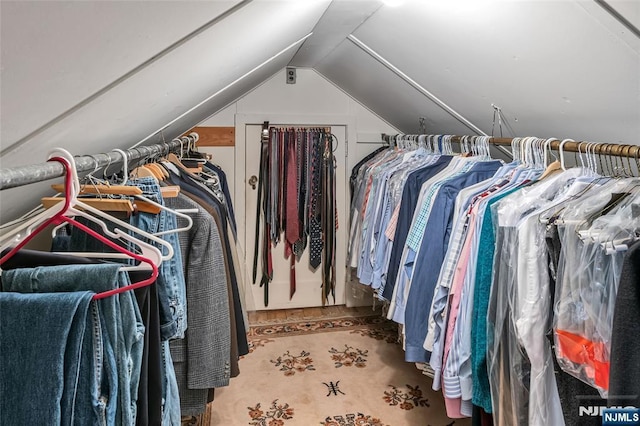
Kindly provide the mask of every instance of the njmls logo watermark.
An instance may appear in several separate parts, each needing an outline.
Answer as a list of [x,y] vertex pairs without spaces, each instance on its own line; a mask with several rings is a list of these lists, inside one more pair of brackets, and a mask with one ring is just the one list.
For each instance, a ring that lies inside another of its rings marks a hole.
[[640,409],[632,406],[624,407],[589,406],[579,406],[579,416],[598,417],[602,417],[602,425],[640,425]]
[[605,410],[609,409],[632,409],[636,407],[618,407],[596,406],[579,406],[579,416],[581,417],[585,416],[590,417],[602,417]]
[[633,407],[635,408],[625,408],[621,409],[613,408],[608,408],[603,411],[602,420],[602,425],[640,425],[640,409]]

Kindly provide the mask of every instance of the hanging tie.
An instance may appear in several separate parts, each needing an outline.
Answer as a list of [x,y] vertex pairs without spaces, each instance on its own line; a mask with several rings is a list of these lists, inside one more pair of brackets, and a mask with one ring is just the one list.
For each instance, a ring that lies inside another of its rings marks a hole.
[[310,149],[311,157],[311,178],[310,182],[311,186],[309,212],[309,235],[310,257],[310,265],[313,270],[317,269],[320,265],[322,261],[322,248],[323,250],[321,215],[321,199],[322,159],[322,150],[319,132],[314,131]]
[[285,207],[286,216],[285,223],[285,258],[290,258],[290,300],[296,292],[295,256],[293,252],[293,246],[300,238],[298,203],[298,169],[297,158],[296,135],[292,128],[286,135],[285,142],[286,147],[285,164],[286,169],[285,190],[286,194]]
[[307,241],[307,232],[305,226],[307,198],[306,178],[307,172],[306,149],[306,138],[308,133],[303,129],[299,129],[296,133],[296,148],[297,176],[298,204],[298,221],[299,239],[294,243],[293,252],[299,261],[306,247]]
[[285,222],[286,226],[285,236],[287,241],[292,245],[300,239],[298,204],[298,174],[297,153],[295,133],[289,131],[286,142],[287,146],[286,157],[286,200],[285,204],[286,218]]
[[271,150],[271,142],[273,139],[273,133],[268,132],[268,122],[264,122],[261,141],[260,167],[259,174],[256,225],[254,258],[253,269],[253,283],[255,284],[257,276],[257,262],[260,243],[260,227],[264,229],[261,248],[261,256],[262,276],[259,287],[263,287],[264,295],[264,304],[268,307],[269,297],[269,284],[273,277],[273,271],[271,255],[271,229],[270,222],[273,218],[271,182],[269,181],[272,163]]
[[285,206],[286,196],[285,189],[286,191],[285,180],[286,176],[285,167],[285,137],[287,133],[286,129],[280,129],[279,134],[277,150],[278,150],[278,175],[277,186],[279,190],[278,207],[278,217],[277,228],[275,232],[279,241],[280,236],[285,229]]
[[[252,278],[255,285],[257,277],[257,269],[259,250],[260,230],[264,220],[264,226],[268,222],[267,217],[267,211],[266,207],[268,203],[265,185],[267,169],[268,169],[268,143],[269,139],[268,122],[264,122],[263,126],[260,147],[260,157],[257,194],[256,214],[255,233],[255,239]],[[264,239],[268,238],[268,233],[265,232]],[[263,200],[263,191],[265,194]]]
[[[273,271],[271,251],[271,241],[267,238],[263,238],[263,251],[262,266],[263,274],[260,286],[263,287],[264,297],[264,304],[267,308],[269,301],[269,285],[273,277]],[[266,227],[266,231],[265,235],[268,235],[270,231],[270,227],[267,223]]]
[[322,272],[323,306],[328,302],[329,295],[330,293],[335,303],[335,251],[336,246],[335,237],[335,233],[337,221],[335,197],[335,174],[334,163],[335,161],[332,150],[332,140],[330,134],[322,132],[322,144],[323,150],[322,165],[323,169],[322,178],[322,229],[324,236],[324,244],[322,252],[323,264]]
[[279,199],[279,152],[278,147],[279,133],[277,129],[273,128],[272,127],[269,142],[268,180],[269,184],[268,201],[269,216],[268,220],[270,232],[268,234],[271,241],[276,245],[280,236],[277,232],[279,219],[278,211]]

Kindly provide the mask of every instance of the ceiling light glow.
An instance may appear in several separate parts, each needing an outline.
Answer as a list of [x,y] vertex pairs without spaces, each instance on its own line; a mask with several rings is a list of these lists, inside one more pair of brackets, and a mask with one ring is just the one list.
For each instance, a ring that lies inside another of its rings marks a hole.
[[386,6],[393,7],[397,7],[402,5],[406,2],[403,0],[382,0],[382,1]]

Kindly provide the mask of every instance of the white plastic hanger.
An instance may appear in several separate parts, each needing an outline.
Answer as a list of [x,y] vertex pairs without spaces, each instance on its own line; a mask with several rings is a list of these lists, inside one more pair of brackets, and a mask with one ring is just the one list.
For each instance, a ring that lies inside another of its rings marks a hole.
[[128,156],[123,150],[119,149],[115,148],[117,149],[112,149],[113,152],[117,152],[121,154],[123,162],[123,178],[121,183],[122,185],[126,185],[129,180],[128,169]]
[[559,160],[557,158],[551,149],[551,142],[559,140],[556,138],[548,138],[544,143],[544,163],[546,167],[549,164],[548,159],[549,152],[554,157],[555,161]]
[[[69,207],[64,203],[59,203],[14,229],[3,239],[0,251],[17,244],[32,233],[41,224],[56,215],[61,213],[65,216],[72,217],[82,216],[100,226],[105,236],[116,239],[123,239],[137,245],[142,251],[141,256],[149,259],[158,266],[164,260],[169,260],[175,254],[171,244],[158,237],[148,233],[102,211],[84,203],[77,196],[80,191],[80,186],[73,156],[66,150],[58,148],[50,153],[49,158],[59,157],[67,161],[69,165],[70,180],[69,197]],[[117,258],[127,257],[120,253],[66,253],[88,257]],[[163,256],[158,248],[129,234],[121,229],[126,229],[159,245],[166,249],[167,254]],[[112,232],[103,220],[113,223],[117,227]],[[140,267],[145,268],[141,263]]]
[[567,170],[565,162],[564,150],[563,149],[564,145],[568,142],[575,142],[574,140],[570,139],[565,139],[560,143],[559,148],[559,153],[561,165],[562,170],[566,171]]

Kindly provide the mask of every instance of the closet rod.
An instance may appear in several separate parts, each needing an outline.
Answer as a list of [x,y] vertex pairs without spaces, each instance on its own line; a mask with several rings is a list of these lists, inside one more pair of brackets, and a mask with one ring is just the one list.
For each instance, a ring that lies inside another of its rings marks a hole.
[[[566,142],[563,146],[563,151],[567,152],[582,153],[586,153],[589,146],[589,153],[601,155],[635,158],[634,159],[640,160],[640,146],[636,145],[604,143],[597,143],[582,141]],[[513,138],[497,138],[491,137],[488,143],[498,146],[511,146]],[[562,141],[553,141],[550,145],[551,149],[558,151]],[[451,142],[460,142],[462,136],[453,136]],[[387,141],[389,137],[394,135],[382,134],[383,140]]]
[[[54,161],[37,164],[0,169],[0,190],[12,188],[44,181],[64,176],[65,170],[61,163]],[[132,149],[124,150],[130,163],[140,159],[149,158],[156,156],[162,156],[180,149],[185,143],[175,139],[170,142],[144,146],[140,146]],[[78,172],[88,172],[105,167],[109,165],[123,161],[122,155],[118,152],[112,151],[113,152],[79,156],[75,157],[76,167]]]

